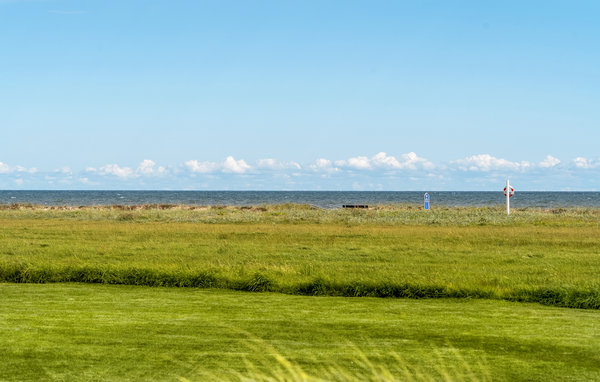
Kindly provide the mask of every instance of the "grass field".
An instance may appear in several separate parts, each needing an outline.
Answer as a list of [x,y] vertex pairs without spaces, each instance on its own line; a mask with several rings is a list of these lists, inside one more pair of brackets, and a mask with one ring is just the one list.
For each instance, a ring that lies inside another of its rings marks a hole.
[[600,380],[600,311],[580,310],[492,300],[436,299],[427,300],[296,296],[268,293],[251,293],[234,291],[71,284],[0,284],[0,341],[3,345],[0,380],[156,380],[189,381],[250,379],[259,380],[489,380],[502,381],[531,380]]
[[230,208],[106,208],[47,209],[27,207],[0,210],[0,280],[12,282],[65,282],[69,281],[119,284],[212,287],[252,291],[276,291],[288,294],[399,297],[461,297],[503,299],[579,308],[600,309],[600,214],[598,210],[517,210],[507,217],[500,208],[445,209],[430,212],[402,207],[382,207],[368,211],[314,210],[304,206],[272,206],[251,209]]
[[0,205],[0,312],[0,340],[5,349],[0,362],[0,380],[256,380],[260,381],[377,380],[600,380],[600,209],[516,210],[508,217],[501,208],[444,208],[429,212],[406,206],[381,206],[367,210],[322,210],[292,205],[244,208],[163,206],[57,208]]

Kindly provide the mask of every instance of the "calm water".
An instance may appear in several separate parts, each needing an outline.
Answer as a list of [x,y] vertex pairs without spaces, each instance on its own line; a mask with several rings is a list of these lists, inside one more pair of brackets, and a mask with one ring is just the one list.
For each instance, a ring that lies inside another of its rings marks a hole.
[[[205,205],[251,205],[293,203],[305,203],[327,208],[339,208],[343,204],[377,204],[408,203],[422,205],[424,192],[364,192],[342,191],[0,191],[0,204],[27,203],[46,205],[102,205],[121,204],[125,205],[144,204],[182,204]],[[600,207],[600,192],[517,192],[511,200],[511,207]],[[457,206],[493,206],[505,204],[505,199],[502,192],[430,192],[432,205]]]

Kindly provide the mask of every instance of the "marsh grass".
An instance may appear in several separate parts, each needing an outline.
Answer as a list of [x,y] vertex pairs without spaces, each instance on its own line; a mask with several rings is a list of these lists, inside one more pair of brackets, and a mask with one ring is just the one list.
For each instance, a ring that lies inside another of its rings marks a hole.
[[0,205],[0,281],[26,283],[71,282],[179,287],[218,288],[255,292],[273,291],[287,294],[403,298],[488,298],[587,309],[600,309],[600,280],[596,272],[600,267],[600,212],[596,209],[522,209],[508,216],[499,208],[442,208],[428,212],[409,206],[379,206],[366,210],[320,210],[307,205],[273,205],[252,207],[157,205],[90,207],[44,207],[28,205]]
[[306,204],[282,204],[255,206],[209,206],[160,204],[89,206],[45,206],[29,204],[0,204],[0,218],[15,219],[29,219],[33,218],[79,220],[158,222],[187,222],[213,224],[243,223],[332,224],[365,225],[418,225],[461,226],[506,226],[525,225],[570,226],[589,226],[598,227],[600,223],[600,208],[553,208],[549,209],[531,208],[513,208],[510,216],[506,215],[504,207],[453,207],[439,206],[428,212],[419,207],[403,204],[371,206],[367,209],[324,209]]

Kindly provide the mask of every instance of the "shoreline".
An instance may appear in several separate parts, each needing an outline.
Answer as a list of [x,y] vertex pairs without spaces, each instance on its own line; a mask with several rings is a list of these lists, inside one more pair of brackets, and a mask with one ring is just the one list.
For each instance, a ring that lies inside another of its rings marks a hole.
[[[338,210],[358,211],[356,210],[379,211],[387,210],[408,211],[423,210],[423,206],[410,203],[361,204],[359,208],[345,208],[342,203],[337,207],[326,208],[311,204],[303,203],[263,203],[243,205],[231,204],[198,204],[176,203],[150,203],[128,204],[85,204],[79,205],[59,204],[51,205],[32,203],[0,203],[0,210],[191,210],[221,210],[225,209],[234,210],[262,211],[287,209],[292,210],[323,210],[327,211]],[[547,207],[537,206],[515,207],[511,206],[511,211],[534,211],[556,213],[560,213],[568,211],[600,211],[600,206],[559,206]],[[494,205],[482,206],[461,206],[438,204],[432,207],[430,211],[445,211],[454,210],[458,211],[477,210],[505,210],[505,204],[499,203]]]

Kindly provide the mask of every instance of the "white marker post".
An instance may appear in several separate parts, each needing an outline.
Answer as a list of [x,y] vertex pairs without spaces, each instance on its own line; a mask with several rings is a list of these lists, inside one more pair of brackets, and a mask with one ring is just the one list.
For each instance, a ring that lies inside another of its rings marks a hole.
[[508,178],[506,181],[505,196],[506,194],[506,203],[507,215],[511,214],[510,213],[510,186]]

